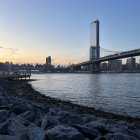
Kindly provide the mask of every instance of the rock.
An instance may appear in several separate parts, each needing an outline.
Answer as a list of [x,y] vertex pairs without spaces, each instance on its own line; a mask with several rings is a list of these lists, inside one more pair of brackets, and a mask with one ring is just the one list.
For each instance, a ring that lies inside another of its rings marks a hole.
[[56,126],[53,128],[46,131],[46,136],[48,140],[84,140],[84,136],[74,128],[72,127],[68,127],[63,125],[60,125]]
[[107,139],[103,136],[99,136],[95,139],[93,140],[105,140]]
[[41,127],[41,122],[44,115],[45,114],[40,113],[36,113],[35,117],[35,121],[34,122],[36,125]]
[[22,124],[24,123],[23,120],[19,119],[21,118],[16,117],[14,118],[12,118],[8,127],[8,131],[9,135],[14,135],[19,136],[20,139],[23,139],[27,137],[27,133],[26,135],[27,132],[27,130],[26,127]]
[[[70,116],[72,113],[70,113],[69,111],[61,110],[59,109],[59,110],[57,109],[56,111],[57,115],[59,115],[59,116]],[[58,110],[58,111],[57,110]]]
[[134,133],[135,136],[139,139],[140,139],[140,129],[135,129],[133,133]]
[[44,113],[44,114],[49,112],[50,109],[48,107],[39,105],[40,104],[32,104],[33,110],[35,112],[39,112]]
[[48,119],[47,115],[45,115],[42,120],[41,123],[41,128],[45,129],[49,124],[48,123]]
[[83,117],[83,122],[86,123],[93,121],[97,121],[97,120],[96,116],[92,116],[94,115],[90,116],[87,116]]
[[1,110],[0,111],[0,123],[5,121],[9,116],[9,111],[5,109]]
[[125,126],[117,124],[107,124],[106,129],[109,133],[114,133],[118,132],[119,133],[128,134],[128,131],[127,126]]
[[18,103],[11,104],[10,109],[17,114],[20,114],[30,110],[32,110],[32,106],[26,103],[22,103],[18,102]]
[[85,124],[86,127],[89,127],[93,129],[98,129],[102,134],[103,135],[107,133],[108,133],[108,132],[105,127],[105,124],[101,122],[96,121],[92,121],[90,122]]
[[8,119],[4,122],[0,124],[0,134],[4,135],[8,135],[8,126],[10,125],[10,121],[11,119],[10,118]]
[[0,135],[0,140],[19,140],[21,139],[17,136],[4,135]]
[[29,121],[32,122],[34,121],[35,117],[35,113],[32,111],[27,111],[23,113],[17,116],[23,118],[24,118],[24,119]]
[[111,134],[113,133],[109,133],[105,136],[106,140],[139,140],[135,138],[135,137],[124,134],[120,133],[115,133]]
[[7,97],[6,99],[5,96],[0,96],[0,106],[7,105],[8,103]]
[[47,115],[58,115],[58,114],[61,110],[58,108],[51,108],[49,114]]
[[45,140],[46,139],[45,136],[45,131],[41,128],[36,126],[36,124],[32,123],[28,126],[28,134],[29,140]]
[[41,128],[46,129],[46,128],[52,126],[57,125],[61,122],[59,122],[57,116],[55,115],[50,116],[46,115],[45,115],[42,120],[41,123]]
[[35,116],[35,121],[34,121],[37,126],[41,126],[41,122],[46,113],[47,111],[48,113],[49,109],[43,109],[43,110],[39,108],[34,108]]
[[84,137],[91,139],[92,139],[96,138],[99,134],[99,131],[95,129],[91,129],[91,128],[80,125],[73,125],[76,129],[84,135]]
[[86,138],[83,140],[91,140],[87,138]]
[[74,114],[75,115],[71,114],[73,115],[67,114],[69,115],[63,115],[59,116],[59,121],[62,123],[71,125],[76,124],[83,124],[83,119],[80,115]]
[[16,113],[14,112],[10,112],[10,117],[16,117]]

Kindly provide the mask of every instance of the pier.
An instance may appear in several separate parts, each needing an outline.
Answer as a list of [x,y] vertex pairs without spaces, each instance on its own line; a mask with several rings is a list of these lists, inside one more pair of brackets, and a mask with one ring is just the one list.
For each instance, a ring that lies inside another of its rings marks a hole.
[[23,72],[25,73],[21,72],[9,72],[11,73],[5,72],[0,72],[0,79],[14,80],[21,80],[25,79],[23,80],[30,79],[31,75],[31,73]]

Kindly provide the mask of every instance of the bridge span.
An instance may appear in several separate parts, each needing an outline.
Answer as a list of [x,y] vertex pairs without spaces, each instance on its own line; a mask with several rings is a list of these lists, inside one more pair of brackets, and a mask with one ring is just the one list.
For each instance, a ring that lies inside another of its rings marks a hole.
[[95,72],[100,72],[100,64],[101,62],[113,60],[125,58],[129,57],[138,56],[140,55],[140,49],[136,49],[128,51],[116,53],[112,55],[108,55],[104,57],[100,57],[100,52],[101,54],[100,50],[99,39],[99,20],[94,20],[96,21],[91,22],[90,27],[90,57],[89,61],[85,61],[77,64],[74,64],[65,68],[67,70],[73,72],[81,69],[81,66],[90,66],[90,72],[95,73],[93,72],[97,73]]
[[[73,65],[74,67],[85,66],[98,63],[102,63],[101,62],[113,60],[125,58],[129,57],[138,56],[140,55],[140,49],[134,49],[136,50],[132,50],[120,53],[117,53],[113,55],[109,55],[104,57],[98,58],[100,59],[91,60],[80,63]],[[71,67],[70,65],[69,67]]]

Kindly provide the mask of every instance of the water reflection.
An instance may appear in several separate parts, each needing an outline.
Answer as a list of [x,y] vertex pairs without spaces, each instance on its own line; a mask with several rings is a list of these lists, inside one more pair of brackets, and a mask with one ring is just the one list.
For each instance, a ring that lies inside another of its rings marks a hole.
[[45,94],[52,97],[61,99],[62,100],[68,100],[74,102],[72,103],[81,104],[87,106],[93,107],[107,111],[114,112],[114,113],[127,114],[133,116],[140,116],[140,92],[139,94],[140,88],[139,84],[140,82],[140,74],[45,74],[39,75],[32,75],[32,77],[37,79],[39,80],[30,82],[34,88],[43,94]]

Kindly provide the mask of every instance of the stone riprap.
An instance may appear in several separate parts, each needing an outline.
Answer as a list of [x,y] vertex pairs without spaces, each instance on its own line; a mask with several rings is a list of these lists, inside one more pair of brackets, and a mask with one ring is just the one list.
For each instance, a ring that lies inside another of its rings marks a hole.
[[[46,100],[46,101],[31,100],[31,98],[27,99],[28,96],[22,93],[22,96],[14,93],[10,88],[6,88],[3,84],[9,83],[5,81],[0,81],[3,82],[0,86],[0,140],[95,140],[140,140],[140,123],[138,118],[136,121],[131,120],[131,122],[126,120],[117,119],[112,117],[113,118],[102,117],[101,113],[97,116],[93,114],[76,112],[78,106],[73,107],[71,108],[66,104],[62,102],[60,106],[57,103]],[[27,95],[28,94],[26,90]],[[34,93],[29,93],[32,94]],[[36,97],[37,99],[37,94]]]

